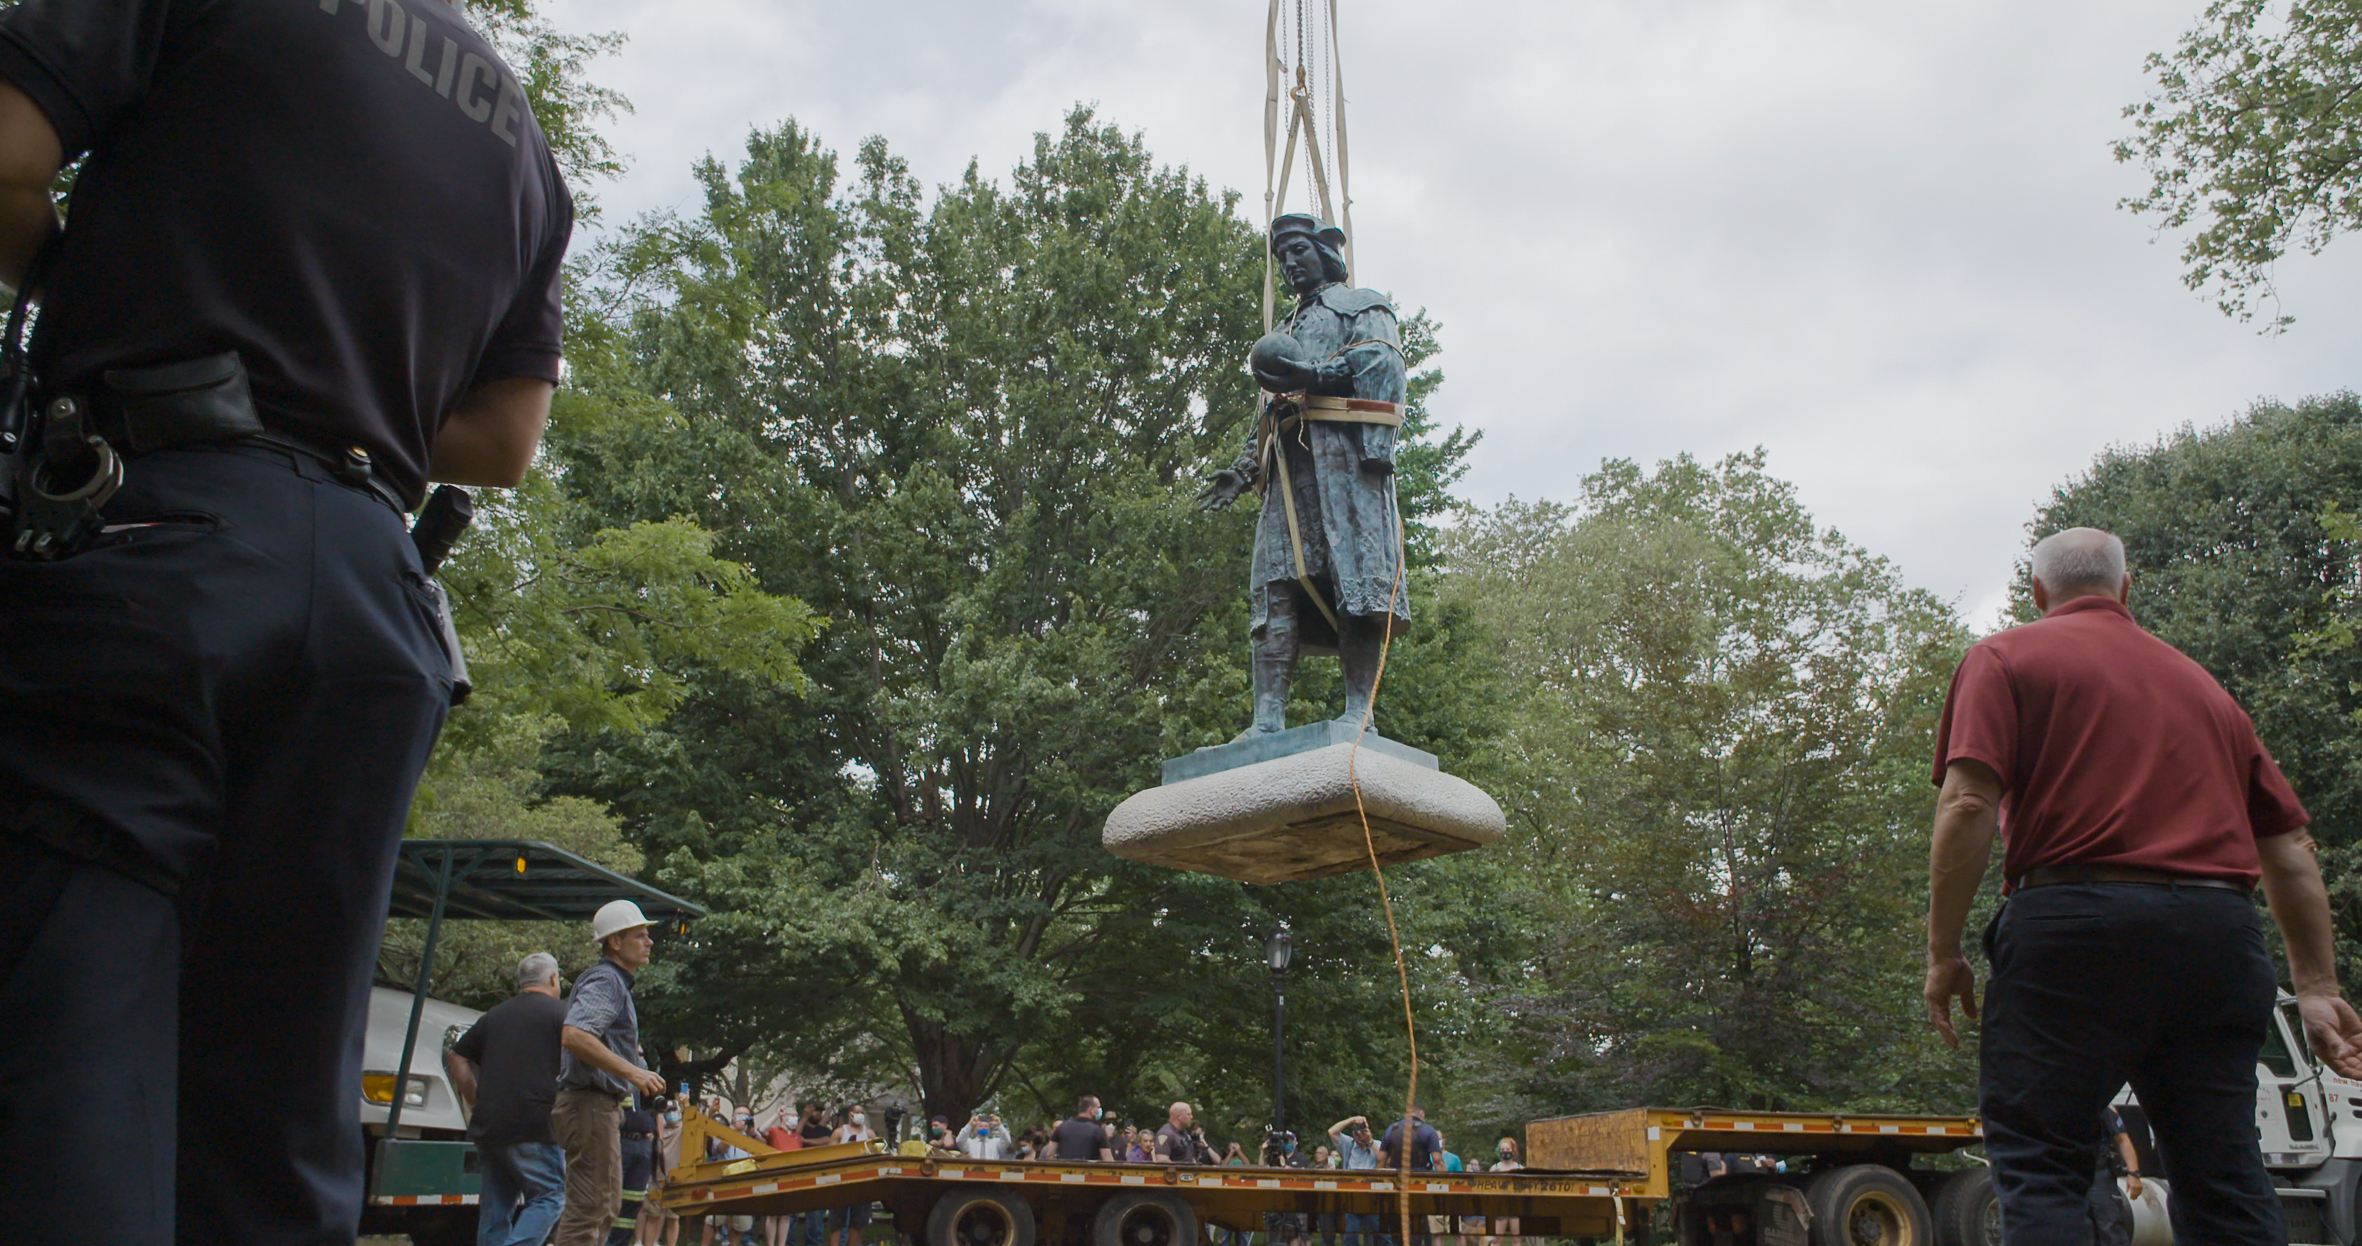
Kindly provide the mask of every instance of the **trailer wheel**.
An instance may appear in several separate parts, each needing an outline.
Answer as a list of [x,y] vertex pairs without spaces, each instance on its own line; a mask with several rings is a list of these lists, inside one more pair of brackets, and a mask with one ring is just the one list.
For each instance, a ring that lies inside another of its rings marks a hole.
[[1034,1211],[1025,1201],[1008,1194],[984,1189],[970,1190],[955,1188],[941,1195],[928,1217],[924,1237],[926,1246],[1033,1246],[1036,1240]]
[[1118,1194],[1103,1202],[1092,1219],[1090,1246],[1196,1246],[1200,1230],[1197,1216],[1185,1201],[1173,1194],[1140,1191]]
[[1903,1175],[1880,1164],[1859,1164],[1815,1173],[1805,1189],[1813,1217],[1809,1235],[1813,1246],[1933,1246],[1929,1211],[1917,1191]]
[[1931,1212],[1935,1246],[2002,1246],[2000,1215],[1990,1167],[1980,1165],[1951,1174],[1938,1187]]

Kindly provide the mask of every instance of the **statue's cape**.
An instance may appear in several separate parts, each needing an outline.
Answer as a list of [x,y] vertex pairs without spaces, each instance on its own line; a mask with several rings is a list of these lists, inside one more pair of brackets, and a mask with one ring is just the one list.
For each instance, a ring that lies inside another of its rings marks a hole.
[[1391,314],[1394,310],[1386,297],[1374,290],[1350,287],[1338,282],[1316,292],[1313,300],[1342,316],[1350,317],[1374,310],[1383,309]]

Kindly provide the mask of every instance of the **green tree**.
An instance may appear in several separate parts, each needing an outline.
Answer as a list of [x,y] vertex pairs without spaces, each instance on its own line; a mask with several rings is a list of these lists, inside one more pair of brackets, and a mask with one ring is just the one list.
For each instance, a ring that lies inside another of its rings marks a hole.
[[[2131,605],[2142,626],[2204,665],[2248,710],[2262,739],[2307,805],[2337,899],[2342,949],[2362,935],[2362,705],[2362,650],[2351,643],[2362,548],[2339,515],[2362,490],[2362,403],[2350,392],[2285,403],[2261,402],[2229,423],[2201,430],[2186,426],[2146,446],[2111,449],[2086,472],[2058,487],[2028,529],[2034,539],[2074,525],[2101,527],[2123,538],[2134,581]],[[2020,620],[2036,617],[2022,576],[2013,601]]]
[[1498,995],[1510,1021],[1499,1046],[1475,1062],[1498,1089],[1497,1118],[1658,1102],[1738,1104],[1769,1108],[1957,1108],[1968,1096],[1965,1061],[1946,1055],[1927,1032],[1918,998],[1932,726],[1948,676],[1968,638],[1951,610],[1833,531],[1820,530],[1758,451],[1706,466],[1684,456],[1647,471],[1628,461],[1608,461],[1573,506],[1515,503],[1468,515],[1450,536],[1447,595],[1467,601],[1489,627],[1512,685],[1527,690],[1503,745],[1498,788],[1513,828],[1504,856],[1535,926],[1529,985]]
[[[644,865],[603,805],[544,792],[537,759],[550,736],[563,729],[636,732],[664,719],[682,701],[691,671],[718,671],[762,686],[802,687],[796,654],[814,635],[819,621],[799,600],[761,591],[746,566],[714,555],[716,534],[675,513],[609,526],[557,482],[573,470],[564,453],[567,429],[662,423],[664,405],[618,382],[616,345],[571,272],[567,294],[569,378],[555,399],[551,442],[520,489],[477,492],[477,520],[438,575],[449,594],[477,692],[453,712],[414,802],[408,833],[414,837],[539,838],[628,873]],[[474,0],[466,9],[517,71],[541,126],[586,215],[594,202],[588,187],[621,167],[595,126],[629,104],[588,77],[589,61],[620,46],[618,35],[572,35],[550,26],[527,0]],[[554,947],[570,969],[589,957],[545,924],[469,923],[446,928],[439,944],[437,990],[449,998],[482,1006],[509,994],[516,957],[535,947]],[[381,949],[381,974],[402,983],[415,980],[423,923],[396,922]]]
[[2274,305],[2268,324],[2282,326],[2293,318],[2278,312],[2272,268],[2293,247],[2312,255],[2362,220],[2362,7],[2347,0],[2213,0],[2172,52],[2151,54],[2145,63],[2157,86],[2150,98],[2123,110],[2136,132],[2114,145],[2117,160],[2141,162],[2153,179],[2147,192],[2122,200],[2121,207],[2154,219],[2162,230],[2197,225],[2183,247],[2184,282],[2195,291],[2213,287],[2219,309],[2236,319],[2252,319],[2258,299]]
[[[753,134],[738,168],[702,163],[703,211],[642,222],[606,253],[613,336],[659,417],[579,424],[561,435],[571,488],[611,525],[682,513],[724,536],[717,553],[753,567],[759,585],[805,599],[828,623],[798,657],[810,691],[710,670],[671,719],[640,735],[582,731],[557,742],[548,763],[560,788],[610,802],[666,878],[718,908],[645,979],[649,1015],[705,1058],[740,1053],[856,1082],[917,1085],[930,1111],[959,1112],[998,1095],[1046,1114],[1084,1088],[1143,1116],[1186,1094],[1260,1117],[1267,1000],[1258,947],[1274,921],[1292,919],[1310,949],[1296,985],[1314,1004],[1299,1033],[1337,1052],[1314,1077],[1335,1100],[1375,1094],[1401,1064],[1381,1017],[1393,985],[1384,932],[1366,878],[1267,891],[1119,862],[1097,844],[1106,812],[1154,778],[1158,759],[1227,738],[1245,719],[1244,591],[1251,515],[1194,512],[1197,476],[1232,453],[1254,402],[1241,362],[1254,335],[1261,237],[1198,179],[1154,163],[1142,142],[1079,110],[1002,184],[975,171],[928,199],[881,141],[866,142],[848,169],[796,124]],[[1389,674],[1386,731],[1455,758],[1487,732],[1485,649],[1414,580],[1423,622]],[[1440,511],[1468,438],[1430,436],[1419,405],[1403,493],[1414,519]],[[1431,948],[1475,939],[1456,905],[1416,903],[1409,930]]]

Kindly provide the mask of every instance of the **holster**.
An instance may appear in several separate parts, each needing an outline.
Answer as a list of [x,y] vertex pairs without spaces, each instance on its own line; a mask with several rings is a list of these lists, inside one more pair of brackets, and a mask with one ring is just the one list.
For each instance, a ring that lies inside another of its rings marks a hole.
[[231,351],[147,368],[105,370],[93,399],[100,435],[124,453],[136,455],[187,444],[232,441],[266,432],[255,410],[246,371],[237,352]]
[[440,583],[430,575],[425,582],[433,601],[440,640],[449,660],[452,681],[450,704],[455,707],[463,703],[472,692],[472,685],[447,594]]
[[123,481],[123,457],[189,444],[234,441],[264,435],[264,427],[254,409],[245,370],[236,352],[223,353],[153,367],[106,370],[92,394],[52,395],[41,409],[40,433],[31,454],[11,527],[9,549],[16,556],[46,561],[77,553],[102,524],[101,512]]

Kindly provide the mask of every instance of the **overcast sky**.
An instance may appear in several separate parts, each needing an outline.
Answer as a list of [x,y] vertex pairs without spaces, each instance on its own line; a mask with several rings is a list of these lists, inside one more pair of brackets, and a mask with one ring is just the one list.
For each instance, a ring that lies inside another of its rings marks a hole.
[[[1568,498],[1603,457],[1719,456],[1761,445],[1816,516],[1989,626],[2036,504],[2110,445],[2146,443],[2182,424],[2220,424],[2260,397],[2294,398],[2348,387],[2362,301],[2362,241],[2284,263],[2279,280],[2294,329],[2264,338],[2179,285],[2178,244],[2113,205],[2144,182],[2109,156],[2123,106],[2144,96],[2143,55],[2171,46],[2199,3],[2021,0],[1943,6],[1879,0],[1341,0],[1341,51],[1350,101],[1357,279],[1442,322],[1442,419],[1484,430],[1462,490],[1474,500]],[[955,179],[972,157],[999,178],[1078,100],[1145,138],[1154,154],[1262,202],[1262,0],[546,0],[546,14],[567,29],[623,32],[631,42],[594,72],[637,106],[609,130],[632,169],[597,191],[611,219],[698,207],[688,168],[702,154],[738,159],[747,130],[794,116],[842,153],[881,134],[930,187]]]

